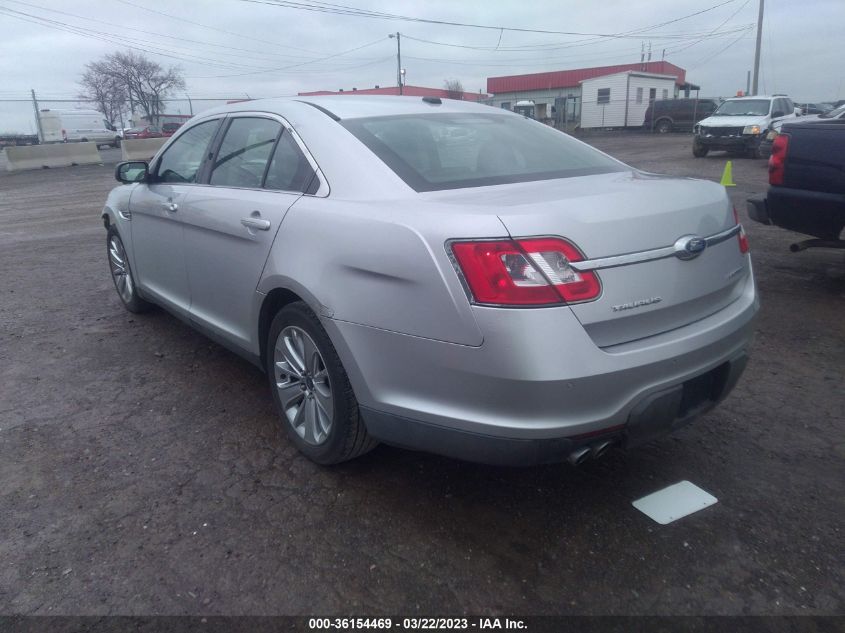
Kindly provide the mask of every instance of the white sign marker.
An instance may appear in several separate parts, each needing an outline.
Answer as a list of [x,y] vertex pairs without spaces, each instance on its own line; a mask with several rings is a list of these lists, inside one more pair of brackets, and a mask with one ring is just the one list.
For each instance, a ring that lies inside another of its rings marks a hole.
[[682,481],[650,494],[632,502],[633,506],[661,525],[665,525],[714,504],[718,501],[715,497],[688,481]]

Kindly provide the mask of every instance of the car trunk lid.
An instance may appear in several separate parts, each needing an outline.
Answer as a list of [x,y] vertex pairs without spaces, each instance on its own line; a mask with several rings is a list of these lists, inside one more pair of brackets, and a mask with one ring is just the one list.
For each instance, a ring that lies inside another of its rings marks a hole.
[[[468,204],[493,206],[511,237],[560,236],[572,242],[584,253],[584,259],[596,265],[603,291],[597,300],[570,305],[573,312],[598,346],[608,347],[676,329],[717,312],[739,297],[748,268],[747,258],[741,253],[736,235],[736,222],[724,189],[712,182],[656,176],[635,172],[626,172],[470,190],[453,191],[441,198],[454,204],[464,198]],[[693,245],[679,256],[675,254],[691,241]]]

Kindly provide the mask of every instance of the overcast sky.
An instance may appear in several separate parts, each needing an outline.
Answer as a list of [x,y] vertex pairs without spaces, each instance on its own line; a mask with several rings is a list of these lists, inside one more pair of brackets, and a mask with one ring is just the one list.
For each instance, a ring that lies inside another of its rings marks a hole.
[[[402,58],[409,84],[442,88],[445,78],[460,79],[466,91],[485,91],[486,77],[636,62],[643,42],[651,45],[653,61],[664,58],[686,69],[688,80],[702,86],[701,96],[731,96],[746,85],[746,71],[752,68],[758,0],[609,0],[586,2],[567,0],[434,0],[428,1],[332,0],[348,7],[441,21],[585,34],[531,33],[360,17],[290,8],[241,0],[0,0],[0,130],[32,131],[32,106],[7,100],[27,98],[32,87],[41,99],[74,97],[78,92],[76,82],[86,63],[127,46],[137,47],[163,66],[178,65],[186,77],[188,93],[196,99],[274,96],[321,89],[333,90],[392,85],[396,80],[396,40],[386,37],[390,32],[402,32]],[[842,63],[842,29],[845,24],[845,0],[766,0],[760,87],[765,92],[783,92],[800,101],[845,99],[845,67]],[[648,28],[718,5],[723,6],[656,28]],[[625,38],[598,37],[593,34],[616,34],[641,31]],[[195,101],[195,111],[216,102]],[[299,0],[296,4],[314,6],[313,0]],[[172,108],[187,111],[184,103],[174,103]]]

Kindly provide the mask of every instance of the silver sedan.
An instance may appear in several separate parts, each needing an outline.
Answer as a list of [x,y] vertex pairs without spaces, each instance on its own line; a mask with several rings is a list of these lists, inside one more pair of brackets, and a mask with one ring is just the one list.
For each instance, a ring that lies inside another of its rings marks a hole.
[[111,272],[121,301],[133,313],[160,306],[265,369],[282,424],[291,440],[310,459],[327,465],[359,456],[381,442],[476,461],[511,465],[596,458],[612,447],[629,448],[661,436],[701,415],[729,394],[743,370],[758,304],[746,237],[723,187],[714,183],[642,173],[550,127],[500,109],[437,98],[338,96],[244,102],[202,113],[183,126],[150,162],[121,162],[103,213]]

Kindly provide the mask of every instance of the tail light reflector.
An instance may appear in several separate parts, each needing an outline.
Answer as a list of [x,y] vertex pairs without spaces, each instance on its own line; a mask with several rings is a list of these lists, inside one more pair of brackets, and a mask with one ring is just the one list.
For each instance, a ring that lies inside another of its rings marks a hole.
[[747,236],[740,222],[739,216],[735,206],[733,208],[733,212],[736,224],[740,226],[740,231],[737,235],[739,248],[741,253],[745,254],[749,252],[750,248]]
[[785,165],[789,142],[789,135],[785,134],[780,134],[774,139],[768,164],[769,178],[770,185],[782,185],[784,181],[784,177]]
[[534,238],[518,240],[452,242],[451,248],[475,301],[482,304],[525,306],[580,302],[597,299],[601,292],[600,282],[595,272],[579,272],[569,266],[569,262],[582,260],[583,256],[573,244],[560,238]]

